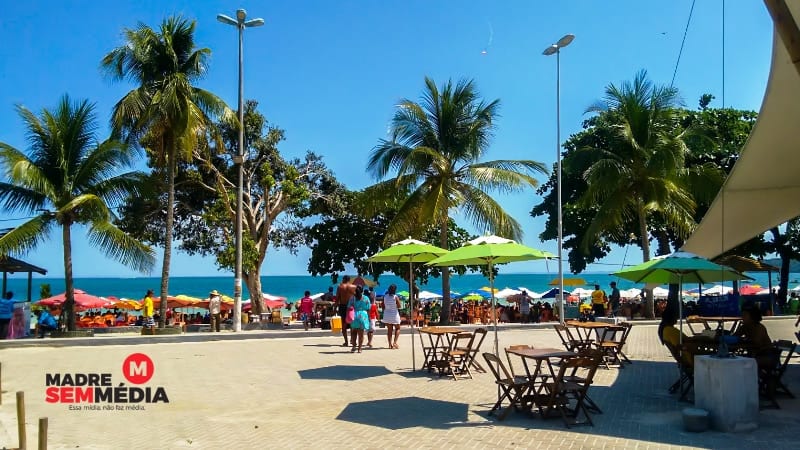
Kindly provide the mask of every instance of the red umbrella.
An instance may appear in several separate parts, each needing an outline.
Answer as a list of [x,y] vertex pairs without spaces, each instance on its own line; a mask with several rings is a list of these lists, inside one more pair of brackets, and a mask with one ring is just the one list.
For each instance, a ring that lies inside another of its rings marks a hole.
[[[74,294],[75,305],[78,310],[111,307],[112,302],[90,294],[78,289],[74,289]],[[40,300],[35,304],[46,306],[61,306],[66,300],[66,292],[44,299]]]
[[277,296],[265,293],[262,294],[263,300],[263,304],[271,309],[279,309],[284,307],[286,301],[286,297]]
[[761,286],[757,285],[744,285],[746,286],[742,286],[739,290],[740,295],[755,295],[763,289]]

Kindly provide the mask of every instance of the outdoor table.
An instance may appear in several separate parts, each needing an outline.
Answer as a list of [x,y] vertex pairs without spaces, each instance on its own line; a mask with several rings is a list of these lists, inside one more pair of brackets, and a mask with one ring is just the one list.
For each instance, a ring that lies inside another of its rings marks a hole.
[[[537,392],[542,389],[543,383],[536,384],[538,379],[543,378],[542,371],[543,363],[546,363],[546,368],[549,373],[543,375],[554,378],[555,374],[551,360],[556,359],[561,360],[565,358],[577,356],[573,352],[552,348],[521,348],[519,349],[508,349],[507,352],[521,357],[525,369],[526,375],[531,384],[531,389]],[[534,371],[532,373],[528,362],[529,358],[536,362]]]
[[451,342],[451,335],[464,331],[456,327],[436,327],[426,327],[418,328],[419,332],[428,335],[430,346],[427,350],[424,346],[424,342],[422,342],[425,360],[420,370],[427,368],[430,371],[434,369],[435,364],[440,360],[439,355],[450,348]]
[[573,320],[565,321],[565,325],[576,328],[577,334],[580,339],[587,343],[592,341],[591,334],[594,330],[598,338],[602,335],[602,330],[614,324],[609,323],[599,322],[584,322]]
[[[694,335],[701,334],[705,330],[720,330],[724,332],[726,331],[730,333],[736,330],[741,320],[741,317],[731,316],[710,316],[708,317],[700,316],[687,317],[686,322],[689,328]],[[702,324],[704,328],[699,332],[695,331],[691,324]],[[732,323],[728,329],[725,328],[726,321]],[[710,324],[712,324],[716,322],[716,328],[712,328]]]

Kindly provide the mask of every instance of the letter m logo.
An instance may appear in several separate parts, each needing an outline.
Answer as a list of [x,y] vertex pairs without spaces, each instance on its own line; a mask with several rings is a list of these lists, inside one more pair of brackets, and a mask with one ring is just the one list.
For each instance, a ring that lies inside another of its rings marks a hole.
[[132,384],[143,384],[150,380],[155,370],[153,362],[148,356],[142,353],[135,353],[128,356],[123,363],[122,371],[125,378]]

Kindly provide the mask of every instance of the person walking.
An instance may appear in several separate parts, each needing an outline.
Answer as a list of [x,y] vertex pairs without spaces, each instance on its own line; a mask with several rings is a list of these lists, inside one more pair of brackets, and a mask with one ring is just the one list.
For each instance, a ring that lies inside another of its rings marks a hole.
[[519,303],[520,318],[520,322],[525,323],[529,323],[530,319],[530,298],[526,290],[522,290],[521,297]]
[[595,283],[594,288],[595,288],[591,295],[592,303],[592,308],[594,312],[594,317],[605,317],[605,305],[606,295],[604,291],[600,289],[600,285]]
[[350,282],[350,275],[345,275],[342,280],[342,283],[338,285],[336,292],[336,301],[338,308],[338,314],[341,318],[342,322],[342,333],[344,340],[343,347],[348,347],[348,330],[351,324],[347,324],[345,319],[347,315],[348,304],[351,298],[353,298],[356,288],[356,286]]
[[148,290],[145,296],[142,301],[143,327],[149,328],[151,336],[156,333],[154,333],[155,327],[155,323],[153,315],[154,313],[153,290]]
[[369,298],[363,295],[363,288],[360,286],[356,286],[354,297],[348,303],[348,310],[351,306],[354,310],[354,317],[351,323],[351,341],[352,345],[351,352],[356,352],[361,353],[364,339],[364,331],[370,328],[370,322],[368,312],[370,308]]
[[216,290],[212,290],[209,295],[209,307],[211,330],[213,331],[220,332],[221,326],[221,297],[220,293]]
[[383,298],[383,322],[387,327],[387,333],[389,348],[399,349],[398,341],[400,330],[400,324],[401,320],[399,311],[400,307],[400,301],[396,293],[397,286],[393,284],[389,286],[389,287]]
[[305,331],[309,331],[309,325],[312,320],[314,305],[313,299],[310,297],[311,293],[307,289],[304,293],[304,297],[300,299],[300,304],[299,309],[303,323]]

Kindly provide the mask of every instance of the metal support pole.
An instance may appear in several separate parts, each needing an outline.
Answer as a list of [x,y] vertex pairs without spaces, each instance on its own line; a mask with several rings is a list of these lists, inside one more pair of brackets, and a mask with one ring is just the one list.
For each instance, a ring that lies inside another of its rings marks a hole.
[[239,49],[238,104],[239,131],[238,135],[237,168],[238,176],[237,187],[235,235],[235,266],[234,299],[233,332],[241,331],[242,284],[242,239],[243,191],[244,132],[243,87],[243,38],[244,24],[240,23],[238,27]]
[[560,48],[556,50],[557,70],[557,131],[557,141],[556,145],[557,161],[557,199],[558,255],[559,301],[560,306],[559,319],[562,324],[564,324],[566,315],[564,297],[563,251],[563,217],[562,194],[562,166],[560,146]]

